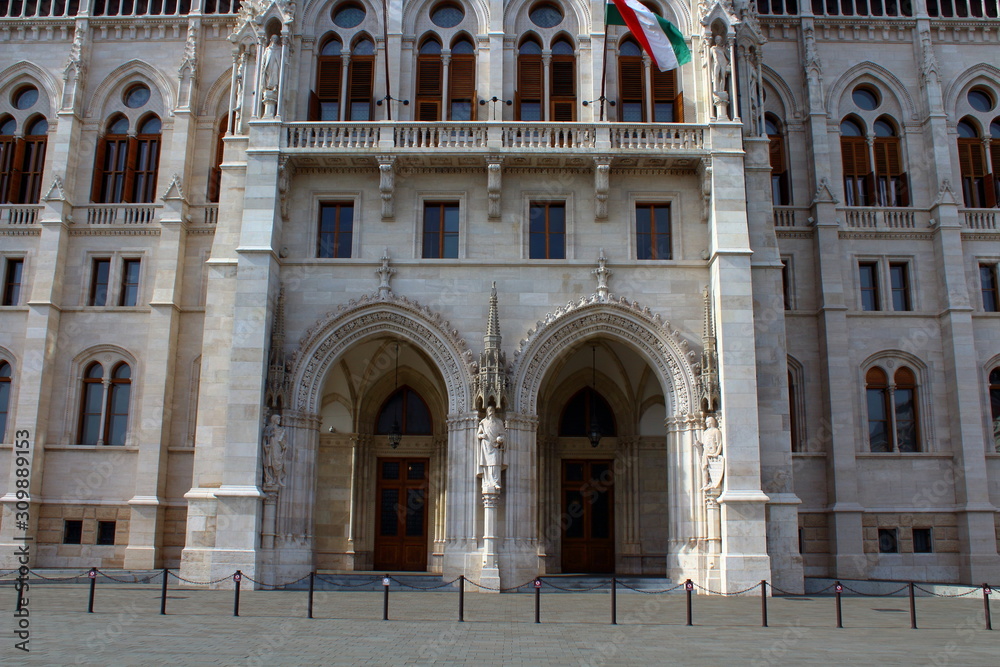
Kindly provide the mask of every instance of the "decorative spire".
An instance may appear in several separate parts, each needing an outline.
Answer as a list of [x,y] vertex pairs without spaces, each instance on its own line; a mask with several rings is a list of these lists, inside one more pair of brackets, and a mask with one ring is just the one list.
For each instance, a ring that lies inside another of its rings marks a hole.
[[703,293],[704,303],[704,322],[703,345],[699,384],[700,404],[702,412],[706,414],[718,411],[720,403],[720,395],[715,325],[709,289],[706,287]]
[[285,292],[282,286],[279,291],[271,333],[268,374],[265,399],[265,403],[273,412],[280,412],[287,404],[289,399],[291,379],[284,350],[285,342]]
[[608,281],[613,272],[606,267],[607,260],[604,249],[601,247],[598,259],[598,267],[590,272],[597,278],[597,295],[602,302],[608,302],[609,290]]
[[378,289],[378,297],[382,300],[387,300],[392,294],[390,283],[391,277],[397,271],[389,266],[390,259],[387,246],[381,258],[381,266],[374,272],[379,276],[380,282]]
[[505,355],[501,348],[501,341],[496,283],[492,284],[486,333],[484,337],[484,349],[480,356],[479,373],[474,382],[475,403],[477,408],[484,410],[491,402],[499,412],[506,408],[508,384]]

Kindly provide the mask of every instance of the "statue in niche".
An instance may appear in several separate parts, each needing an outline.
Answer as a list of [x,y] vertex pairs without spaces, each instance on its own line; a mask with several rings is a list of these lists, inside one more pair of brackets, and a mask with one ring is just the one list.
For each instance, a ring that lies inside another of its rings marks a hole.
[[264,457],[263,470],[265,487],[283,487],[285,483],[284,461],[287,448],[286,439],[286,430],[281,424],[281,416],[277,414],[272,414],[269,419],[269,423],[264,429],[263,435],[264,445]]
[[265,117],[272,117],[276,115],[279,82],[280,78],[280,49],[277,35],[272,35],[270,42],[264,52],[261,64],[262,72],[261,82],[263,90],[263,99],[265,107]]
[[730,97],[727,91],[727,85],[731,64],[727,46],[721,35],[715,35],[713,45],[710,49],[712,72],[712,90],[717,119],[729,119],[729,103]]
[[501,472],[503,461],[504,444],[506,439],[506,431],[504,423],[495,413],[495,406],[491,404],[486,407],[486,417],[480,421],[477,431],[477,437],[480,447],[482,479],[482,493],[498,493],[501,488]]
[[710,416],[705,419],[705,429],[702,435],[702,439],[696,443],[701,451],[703,479],[702,491],[712,491],[720,488],[725,468],[725,459],[723,455],[723,435],[717,424],[715,417]]
[[236,74],[236,90],[234,104],[234,121],[232,130],[234,134],[240,134],[239,129],[242,124],[242,110],[245,93],[245,75],[247,56],[246,52],[242,51],[239,56]]

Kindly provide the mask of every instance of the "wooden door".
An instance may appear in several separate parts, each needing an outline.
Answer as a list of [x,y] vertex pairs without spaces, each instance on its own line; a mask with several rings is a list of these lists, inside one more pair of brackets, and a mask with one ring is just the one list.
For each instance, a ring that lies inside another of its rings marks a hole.
[[376,516],[374,566],[375,570],[398,571],[427,571],[427,501],[429,460],[425,458],[378,458],[377,465]]
[[562,545],[562,572],[567,573],[610,573],[614,571],[614,517],[612,460],[563,460],[562,465],[562,483],[561,487],[563,516]]

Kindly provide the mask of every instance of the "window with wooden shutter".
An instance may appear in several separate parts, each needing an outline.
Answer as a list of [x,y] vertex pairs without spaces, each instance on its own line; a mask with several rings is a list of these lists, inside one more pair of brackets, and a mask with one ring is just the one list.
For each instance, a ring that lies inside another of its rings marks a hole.
[[10,185],[13,169],[13,161],[15,149],[15,137],[8,135],[0,135],[0,203],[10,203]]
[[42,175],[47,143],[47,137],[42,135],[25,136],[20,189],[17,203],[34,204],[39,202]]
[[1000,118],[991,124],[991,134],[992,138],[990,144],[991,167],[993,186],[993,192],[994,206],[1000,206]]
[[433,122],[440,120],[440,105],[442,97],[442,63],[440,54],[418,55],[417,64],[416,97],[417,121]]
[[769,139],[769,158],[771,169],[772,193],[772,204],[777,205],[791,205],[786,149],[780,123],[768,113],[765,117],[765,130]]
[[841,143],[843,172],[846,202],[846,206],[867,206],[872,205],[874,192],[874,185],[871,171],[868,147],[863,131],[859,125],[851,120],[844,120],[841,125]]
[[25,140],[22,138],[17,138],[13,140],[12,153],[8,174],[9,181],[7,187],[6,201],[13,203],[18,203],[21,187],[25,149]]
[[452,59],[449,74],[449,105],[448,116],[449,120],[463,121],[474,120],[475,115],[476,81],[476,64],[474,55],[454,55]]
[[875,137],[873,149],[875,161],[876,197],[878,206],[908,206],[908,192],[905,184],[906,178],[902,170],[900,151],[900,143],[898,137]]
[[[522,51],[518,57],[517,96],[516,108],[518,120],[530,121],[535,120],[542,120],[542,95],[543,77],[542,62],[540,53],[524,53],[525,49],[522,45]],[[532,41],[525,44],[534,44]]]
[[316,103],[310,111],[311,120],[339,121],[341,83],[343,62],[341,56],[319,56],[317,64],[317,76],[315,93]]
[[986,184],[986,164],[982,141],[978,137],[969,139],[963,138],[958,138],[958,149],[964,201],[967,208],[980,208],[992,206],[988,201],[994,198],[988,197],[989,193]]
[[126,176],[126,193],[131,193],[129,201],[136,203],[151,203],[155,200],[160,146],[160,120],[153,115],[142,122],[139,129],[139,133],[134,139],[130,139],[130,167],[129,172]]
[[128,163],[128,137],[121,135],[107,135],[98,141],[98,149],[95,156],[94,185],[92,192],[92,200],[98,203],[120,203],[124,201],[124,189],[125,179]]
[[358,121],[371,120],[373,87],[374,63],[374,57],[368,56],[352,56],[349,66],[348,100],[349,104],[347,111],[349,120]]
[[641,57],[619,55],[619,77],[618,81],[619,97],[619,119],[624,122],[645,122],[644,71]]
[[571,122],[575,120],[576,104],[576,59],[572,45],[568,41],[560,39],[553,44],[553,53],[550,64],[550,120],[557,122]]
[[219,201],[221,180],[221,165],[223,161],[224,153],[224,139],[227,127],[227,117],[223,116],[218,123],[213,163],[210,171],[207,196],[207,201],[216,203]]
[[651,71],[653,100],[653,122],[683,122],[683,109],[682,98],[677,89],[676,76],[676,70],[661,72],[654,66]]

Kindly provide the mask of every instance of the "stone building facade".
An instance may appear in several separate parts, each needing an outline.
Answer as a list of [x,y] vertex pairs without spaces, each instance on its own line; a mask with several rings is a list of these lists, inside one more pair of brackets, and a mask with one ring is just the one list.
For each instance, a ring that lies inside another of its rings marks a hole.
[[[1000,85],[998,0],[646,2],[687,37],[693,59],[671,73],[660,73],[624,27],[604,27],[603,3],[574,0],[423,0],[290,2],[43,0],[0,7],[0,249],[4,299],[0,311],[0,497],[0,568],[28,533],[35,567],[176,568],[189,580],[219,579],[239,568],[260,581],[288,581],[314,570],[419,570],[511,587],[539,574],[578,572],[689,577],[715,590],[738,591],[765,578],[784,590],[801,590],[804,576],[979,582],[1000,579],[1000,323],[997,266],[1000,261]],[[490,485],[480,423],[492,405],[504,424],[499,485]]]

